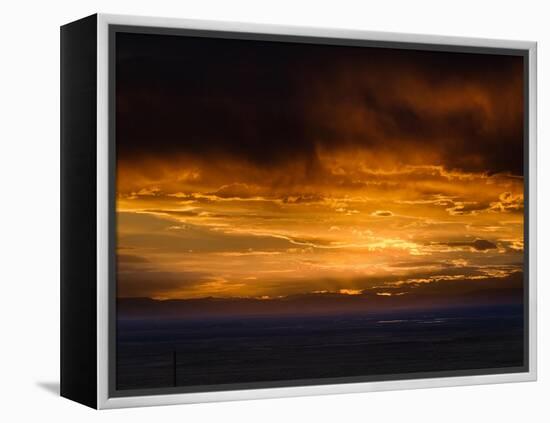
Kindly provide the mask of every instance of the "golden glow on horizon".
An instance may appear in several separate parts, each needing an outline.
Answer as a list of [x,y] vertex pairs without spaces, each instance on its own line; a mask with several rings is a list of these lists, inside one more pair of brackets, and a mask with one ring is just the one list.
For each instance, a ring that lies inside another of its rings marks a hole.
[[[381,296],[404,295],[417,284],[461,280],[482,283],[484,279],[505,277],[522,270],[523,236],[523,178],[506,173],[465,172],[438,165],[437,151],[427,150],[422,157],[436,164],[420,163],[420,154],[395,156],[355,150],[334,152],[317,151],[318,162],[313,170],[300,160],[276,168],[255,166],[228,157],[206,160],[181,155],[170,160],[143,160],[138,163],[119,161],[117,177],[118,290],[120,296],[145,296],[153,298],[246,297],[268,299],[307,293],[332,293],[359,295],[372,291]],[[389,292],[385,287],[400,287],[399,292]]]

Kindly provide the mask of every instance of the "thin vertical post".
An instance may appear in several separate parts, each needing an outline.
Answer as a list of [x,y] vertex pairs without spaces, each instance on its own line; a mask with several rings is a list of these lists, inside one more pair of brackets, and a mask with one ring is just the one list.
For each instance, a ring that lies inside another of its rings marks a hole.
[[173,352],[173,383],[176,388],[177,385],[177,353],[175,349]]

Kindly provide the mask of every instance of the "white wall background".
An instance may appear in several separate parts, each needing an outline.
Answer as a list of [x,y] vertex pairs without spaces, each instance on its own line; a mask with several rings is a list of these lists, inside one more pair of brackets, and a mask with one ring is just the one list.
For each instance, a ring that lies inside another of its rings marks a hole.
[[[0,420],[6,422],[31,421],[95,421],[278,422],[380,422],[550,422],[550,380],[548,321],[549,236],[550,228],[546,218],[550,212],[547,188],[550,183],[550,156],[546,141],[550,133],[549,115],[550,31],[548,1],[467,0],[455,1],[432,0],[373,1],[225,0],[179,1],[157,0],[5,1],[1,4],[0,45],[0,191],[0,244],[1,252],[0,281]],[[59,25],[96,12],[115,13],[362,29],[369,30],[531,40],[539,42],[539,268],[539,382],[531,383],[406,391],[134,409],[96,412],[56,396],[58,380],[59,256]]]

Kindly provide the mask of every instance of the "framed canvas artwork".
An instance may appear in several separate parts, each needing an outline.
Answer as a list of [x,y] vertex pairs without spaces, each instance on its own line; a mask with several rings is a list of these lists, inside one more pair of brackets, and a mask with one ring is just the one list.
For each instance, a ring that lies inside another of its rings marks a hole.
[[95,408],[104,408],[535,380],[536,376],[536,150],[536,44],[532,42],[491,40],[122,16],[98,14],[61,27],[61,395]]

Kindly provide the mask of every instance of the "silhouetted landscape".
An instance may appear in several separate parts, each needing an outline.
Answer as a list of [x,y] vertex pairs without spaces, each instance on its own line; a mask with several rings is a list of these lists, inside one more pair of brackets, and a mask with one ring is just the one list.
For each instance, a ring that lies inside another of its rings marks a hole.
[[[424,310],[499,305],[511,305],[521,303],[523,292],[522,281],[524,273],[518,272],[506,278],[487,279],[480,284],[469,281],[446,281],[443,286],[436,283],[420,285],[405,295],[391,295],[392,288],[365,291],[365,293],[352,295],[336,293],[312,293],[273,299],[239,298],[220,298],[212,297],[193,299],[155,300],[148,298],[118,298],[117,307],[119,319],[152,319],[195,318],[297,315],[320,315],[359,313],[376,313],[406,310]],[[377,295],[381,292],[388,295]]]
[[176,386],[197,387],[211,385],[285,381],[289,384],[303,379],[316,379],[318,384],[329,378],[392,376],[415,373],[486,369],[506,372],[506,368],[523,366],[523,307],[519,305],[419,311],[402,311],[321,316],[317,315],[256,317],[220,317],[185,319],[143,319],[119,320],[117,328],[117,389],[166,388]]

